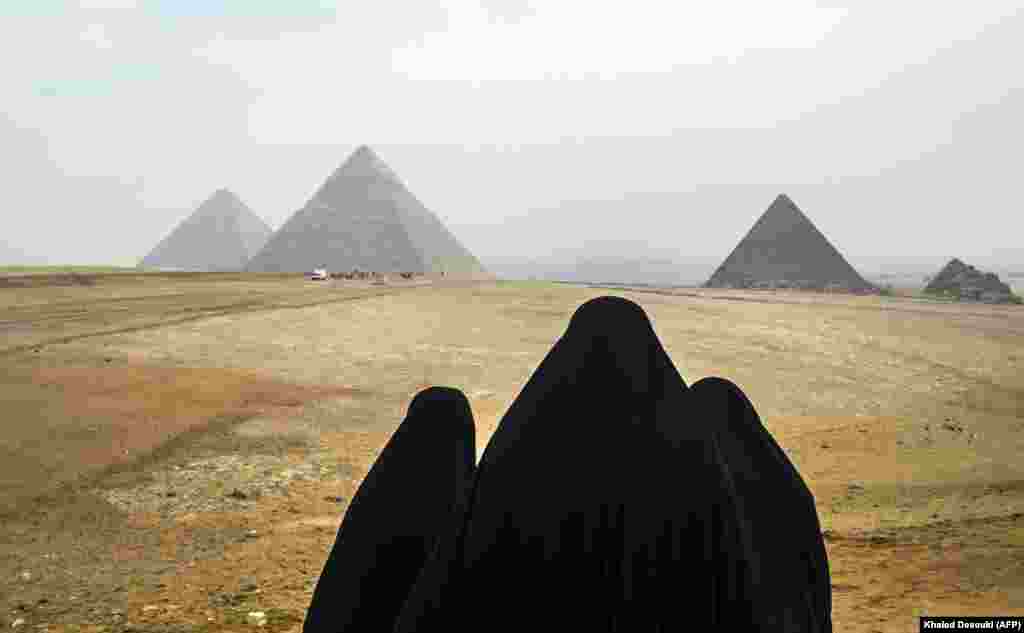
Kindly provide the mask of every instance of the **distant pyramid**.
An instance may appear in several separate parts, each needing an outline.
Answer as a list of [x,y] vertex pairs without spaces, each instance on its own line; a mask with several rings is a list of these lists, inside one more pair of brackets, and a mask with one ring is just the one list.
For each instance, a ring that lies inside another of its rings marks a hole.
[[1001,281],[995,273],[984,273],[973,266],[967,265],[958,258],[953,258],[925,287],[924,292],[934,294],[951,295],[958,298],[998,303],[1009,302],[1014,298],[1010,286]]
[[366,145],[360,147],[334,172],[309,201],[284,224],[250,262],[246,270],[261,272],[303,272],[323,267],[331,271],[347,272],[356,268],[370,272],[408,272],[471,275],[485,272],[480,263],[446,228],[439,219],[413,196],[390,168]]
[[140,267],[202,271],[240,271],[268,240],[272,232],[271,228],[248,208],[237,196],[225,189],[220,189],[199,206],[195,212],[181,223],[140,262]]
[[780,194],[706,283],[705,287],[753,288],[758,287],[788,287],[814,289],[838,289],[855,292],[871,291],[874,287],[853,268],[787,195]]
[[20,250],[12,245],[5,243],[0,236],[0,266],[17,266],[41,263],[41,260],[30,257]]

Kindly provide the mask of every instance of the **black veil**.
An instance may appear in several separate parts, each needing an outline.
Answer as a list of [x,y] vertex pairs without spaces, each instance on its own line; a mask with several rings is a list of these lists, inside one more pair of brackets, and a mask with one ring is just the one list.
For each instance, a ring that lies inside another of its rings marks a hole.
[[383,449],[352,500],[315,589],[303,628],[304,633],[337,633],[345,631],[390,631],[396,616],[420,570],[442,536],[454,530],[453,518],[462,516],[475,465],[475,429],[469,403],[461,391],[434,386],[415,395],[406,417]]
[[490,630],[520,630],[656,631],[701,625],[749,627],[750,550],[731,478],[713,434],[699,429],[700,416],[689,412],[687,387],[660,343],[643,309],[624,298],[602,297],[583,304],[502,419],[479,463],[467,514],[459,534],[445,541],[425,568],[397,622],[396,632],[437,631],[465,627]]
[[727,379],[712,377],[699,380],[690,390],[693,407],[704,415],[704,424],[716,430],[723,457],[728,465],[748,522],[752,548],[756,563],[754,591],[758,621],[774,631],[831,632],[831,581],[826,551],[813,495],[795,467],[762,423],[752,404],[740,388]]

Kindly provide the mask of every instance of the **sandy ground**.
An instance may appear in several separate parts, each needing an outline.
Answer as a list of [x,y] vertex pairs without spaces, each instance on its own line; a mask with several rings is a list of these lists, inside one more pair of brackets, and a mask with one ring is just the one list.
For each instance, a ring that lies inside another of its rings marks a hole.
[[769,292],[607,290],[540,283],[501,283],[374,286],[238,276],[149,282],[100,278],[95,285],[0,289],[0,361],[6,370],[0,386],[7,408],[0,466],[0,621],[38,630],[155,631],[253,630],[296,631],[347,503],[417,390],[431,384],[458,386],[471,398],[481,451],[508,404],[564,328],[574,308],[602,293],[628,296],[643,305],[685,380],[722,375],[741,385],[815,493],[833,572],[836,631],[916,631],[918,615],[1024,614],[1024,344],[1024,308]]

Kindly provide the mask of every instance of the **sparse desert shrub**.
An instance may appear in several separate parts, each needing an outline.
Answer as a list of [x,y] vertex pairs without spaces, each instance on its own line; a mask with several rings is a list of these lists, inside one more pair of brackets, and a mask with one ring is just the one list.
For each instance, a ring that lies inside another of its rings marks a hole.
[[1024,305],[1024,298],[1016,294],[1011,294],[1009,298],[1009,303],[1017,305]]
[[890,297],[895,296],[895,290],[891,284],[883,284],[879,289],[879,293],[881,296]]

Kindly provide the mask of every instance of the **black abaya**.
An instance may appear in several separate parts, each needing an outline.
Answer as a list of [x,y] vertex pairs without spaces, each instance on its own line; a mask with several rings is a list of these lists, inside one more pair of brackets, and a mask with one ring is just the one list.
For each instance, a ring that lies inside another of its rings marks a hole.
[[405,419],[388,442],[360,486],[349,507],[314,592],[303,629],[304,633],[325,633],[390,631],[396,616],[420,570],[441,537],[455,530],[457,517],[462,517],[475,465],[475,429],[469,403],[459,390],[434,387],[420,392],[411,403]]
[[701,412],[704,425],[716,431],[722,454],[732,474],[748,525],[757,571],[754,581],[755,609],[759,622],[768,629],[783,632],[831,633],[831,583],[827,557],[813,495],[788,457],[763,425],[753,406],[739,387],[723,378],[705,378],[693,385],[689,393],[693,409]]
[[461,534],[446,540],[424,570],[398,620],[396,631],[508,630],[660,631],[707,626],[750,627],[750,546],[732,480],[714,434],[701,429],[687,406],[687,389],[640,307],[625,299],[604,297],[587,302],[576,311],[566,332],[541,363],[501,421],[478,466],[468,512]]

